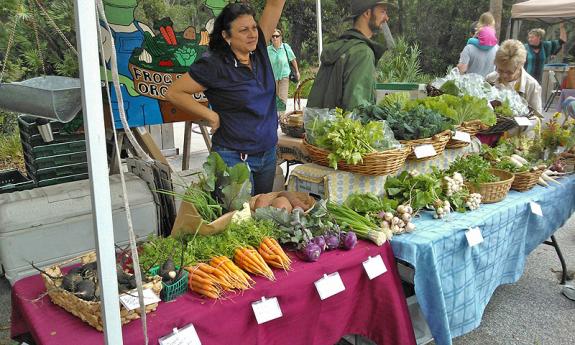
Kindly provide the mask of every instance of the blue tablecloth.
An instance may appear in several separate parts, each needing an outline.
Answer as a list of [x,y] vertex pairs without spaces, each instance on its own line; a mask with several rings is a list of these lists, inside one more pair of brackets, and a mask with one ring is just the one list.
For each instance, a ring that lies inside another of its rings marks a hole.
[[[415,221],[417,228],[413,233],[396,236],[392,239],[392,246],[396,257],[409,263],[415,268],[415,291],[419,303],[437,344],[451,344],[453,338],[469,332],[479,326],[484,310],[496,288],[500,285],[516,282],[523,273],[526,256],[564,224],[575,210],[575,176],[560,180],[563,185],[555,185],[545,188],[537,186],[530,191],[521,193],[512,191],[503,201],[493,204],[482,204],[479,210],[462,214],[453,214],[446,220],[434,220],[429,212],[424,212],[423,216]],[[465,235],[468,228],[479,226],[485,242],[470,248]],[[536,202],[542,206],[543,217],[533,214],[530,207],[530,201]]]

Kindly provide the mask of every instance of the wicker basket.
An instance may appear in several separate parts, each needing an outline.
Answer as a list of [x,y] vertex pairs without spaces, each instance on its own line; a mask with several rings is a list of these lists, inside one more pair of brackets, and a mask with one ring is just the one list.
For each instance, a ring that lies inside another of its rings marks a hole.
[[292,137],[297,138],[303,138],[305,131],[303,119],[303,112],[301,108],[301,93],[304,85],[310,81],[314,80],[314,78],[307,78],[300,83],[296,89],[294,93],[294,111],[288,112],[283,115],[279,120],[281,131],[285,134]]
[[[42,278],[51,301],[95,328],[99,331],[103,331],[103,323],[101,311],[101,303],[82,300],[70,292],[61,288],[61,279],[53,280],[42,273]],[[67,261],[51,267],[44,271],[53,277],[59,277],[63,275],[60,267],[81,259],[82,265],[96,260],[95,253],[92,252],[84,256]],[[129,311],[122,305],[120,305],[120,313],[122,325],[134,320],[140,318],[139,309]],[[143,289],[151,288],[155,294],[159,296],[162,289],[162,284],[161,277],[155,275],[150,282],[143,284]],[[146,313],[156,310],[158,304],[154,303],[146,306]]]
[[543,172],[543,169],[538,169],[534,171],[528,171],[514,174],[515,176],[511,188],[517,191],[523,192],[532,189],[537,183]]
[[[366,175],[382,175],[395,174],[404,164],[407,157],[411,152],[411,147],[406,144],[403,148],[386,150],[386,151],[367,154],[363,158],[363,162],[359,164],[355,165],[348,164],[342,161],[338,161],[338,169],[341,170]],[[328,156],[330,152],[326,150],[310,144],[304,139],[303,144],[313,162],[320,165],[329,166]]]
[[[445,149],[447,144],[451,137],[451,131],[446,130],[429,138],[418,139],[414,140],[400,140],[400,143],[406,146],[410,146],[412,149],[412,152],[408,155],[407,160],[425,161],[431,159],[442,154]],[[413,150],[417,146],[425,145],[426,144],[431,144],[434,148],[437,155],[423,158],[417,158]]]
[[518,126],[516,121],[515,121],[513,117],[506,117],[498,115],[497,116],[497,120],[496,124],[492,126],[487,129],[480,132],[482,134],[495,134],[502,133],[511,129]]
[[[464,122],[459,126],[455,130],[463,132],[470,134],[472,136],[476,135],[480,131],[489,128],[479,120],[470,121]],[[446,145],[446,149],[453,149],[465,147],[470,144],[467,142],[461,141],[451,138]]]
[[504,199],[509,191],[514,180],[514,175],[506,171],[501,170],[497,169],[491,169],[491,173],[492,173],[500,178],[500,181],[487,183],[482,183],[477,187],[470,183],[466,183],[471,193],[479,193],[481,196],[481,203],[493,203],[498,202]]

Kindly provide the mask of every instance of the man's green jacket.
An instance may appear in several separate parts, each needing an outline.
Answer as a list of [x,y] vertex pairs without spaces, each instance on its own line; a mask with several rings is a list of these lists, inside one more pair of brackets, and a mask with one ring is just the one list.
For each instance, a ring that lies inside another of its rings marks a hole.
[[352,29],[347,31],[336,41],[326,46],[321,55],[321,64],[308,98],[307,107],[322,108],[333,108],[337,107],[347,110],[351,110],[359,105],[366,103],[375,104],[375,68],[385,49],[383,45],[369,39],[357,30]]

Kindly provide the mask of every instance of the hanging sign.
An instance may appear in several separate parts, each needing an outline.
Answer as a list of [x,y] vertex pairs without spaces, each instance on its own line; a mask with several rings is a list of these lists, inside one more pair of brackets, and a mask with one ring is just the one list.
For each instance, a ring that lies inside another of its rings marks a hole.
[[345,287],[338,272],[327,275],[326,273],[322,278],[318,280],[314,283],[320,297],[322,301],[323,300],[339,293],[345,290]]
[[368,260],[367,260],[363,262],[363,266],[370,280],[371,280],[381,275],[386,272],[387,272],[387,269],[381,255],[377,255],[376,257],[368,257]]

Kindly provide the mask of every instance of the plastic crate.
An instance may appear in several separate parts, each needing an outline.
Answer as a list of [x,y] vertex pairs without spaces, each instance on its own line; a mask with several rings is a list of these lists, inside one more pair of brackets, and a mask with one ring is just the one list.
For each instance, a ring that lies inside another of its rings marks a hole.
[[39,145],[33,146],[26,142],[22,141],[23,147],[23,151],[29,155],[33,158],[37,158],[61,155],[72,153],[86,152],[86,144],[85,140],[77,140],[75,141],[66,141],[54,143],[44,143],[43,145]]
[[34,188],[34,181],[29,179],[25,176],[17,169],[6,170],[0,171],[0,194],[4,193],[8,193]]
[[[20,131],[30,135],[40,134],[39,133],[36,123],[36,118],[28,116],[18,116],[18,123]],[[64,125],[63,123],[56,121],[50,121],[51,128],[53,132],[58,132]]]
[[52,132],[54,140],[50,142],[45,142],[42,138],[39,132],[34,118],[26,116],[18,116],[18,124],[21,141],[32,147],[68,142],[73,141],[85,140],[85,133],[71,134],[60,132],[64,125],[65,124],[59,122],[53,121],[50,122]]
[[[162,282],[163,287],[160,293],[160,297],[162,301],[167,302],[173,300],[187,291],[188,283],[188,273],[184,268],[181,272],[181,276],[179,280],[172,284],[166,284]],[[150,275],[158,275],[160,267],[156,266],[149,270]],[[176,266],[176,270],[179,270],[179,266]]]
[[85,151],[81,151],[74,153],[69,153],[58,155],[42,157],[36,158],[29,154],[25,152],[25,161],[32,167],[36,170],[67,165],[82,163],[87,163],[87,155]]
[[41,180],[37,182],[37,187],[42,187],[60,184],[75,181],[84,180],[89,178],[89,174],[87,173],[81,173],[83,174],[70,175],[56,178],[48,179]]
[[25,162],[26,168],[31,178],[33,179],[38,183],[44,180],[58,178],[72,175],[83,174],[88,172],[88,167],[87,163],[72,164],[54,167],[41,169],[36,169],[32,166],[26,160]]

